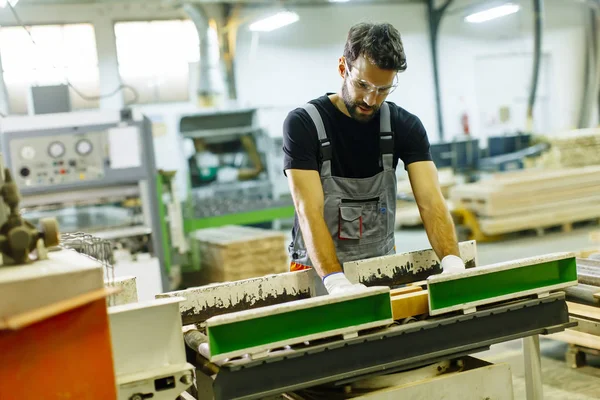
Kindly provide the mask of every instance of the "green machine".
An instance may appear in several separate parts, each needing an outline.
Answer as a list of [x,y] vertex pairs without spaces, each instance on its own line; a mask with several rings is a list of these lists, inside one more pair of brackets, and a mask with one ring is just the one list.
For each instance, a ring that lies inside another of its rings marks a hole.
[[[161,172],[159,176],[159,195],[163,199],[162,218],[165,237],[169,237],[170,245],[164,247],[172,253],[185,254],[185,259],[180,263],[183,272],[196,271],[201,268],[198,252],[190,238],[191,233],[199,229],[231,225],[247,225],[270,227],[276,221],[294,217],[294,208],[291,196],[277,194],[276,176],[282,172],[275,141],[257,123],[257,109],[226,109],[181,116],[179,124],[179,132],[184,143],[188,172],[185,198],[179,210],[173,183],[173,173]],[[189,241],[190,250],[182,241]],[[181,220],[176,216],[181,213]]]

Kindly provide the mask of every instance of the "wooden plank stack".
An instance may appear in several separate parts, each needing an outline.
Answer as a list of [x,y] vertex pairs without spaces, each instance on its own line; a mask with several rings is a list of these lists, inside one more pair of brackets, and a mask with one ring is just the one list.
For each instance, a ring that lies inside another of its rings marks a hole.
[[288,257],[285,242],[285,235],[278,231],[269,230],[250,227],[232,225],[215,228],[200,229],[191,234],[191,245],[194,250],[199,253],[201,267],[200,271],[202,284],[240,280],[272,274],[284,272],[289,269]]
[[566,289],[567,303],[571,322],[577,322],[578,325],[559,333],[550,336],[551,338],[568,343],[569,347],[566,353],[566,361],[571,367],[576,368],[585,365],[586,354],[600,355],[600,285],[600,260],[577,258],[577,265],[578,279],[579,285]]
[[600,129],[595,128],[593,129],[587,129],[575,130],[548,137],[548,140],[551,146],[550,150],[535,161],[536,165],[540,167],[578,167],[590,165],[600,165]]
[[[396,205],[396,228],[421,226],[423,224],[418,207],[415,201],[410,181],[406,178],[398,181],[397,192],[399,198]],[[448,169],[440,169],[438,172],[438,178],[441,190],[444,198],[448,199],[450,194],[450,189],[456,185],[456,178],[452,170]],[[448,202],[449,209],[452,209],[452,203]]]
[[472,212],[478,217],[479,227],[484,234],[493,235],[524,230],[566,225],[582,221],[592,220],[600,218],[600,166],[589,166],[580,168],[570,168],[551,170],[528,170],[494,175],[492,178],[475,183],[456,186],[451,190],[451,198],[456,208],[465,209]]

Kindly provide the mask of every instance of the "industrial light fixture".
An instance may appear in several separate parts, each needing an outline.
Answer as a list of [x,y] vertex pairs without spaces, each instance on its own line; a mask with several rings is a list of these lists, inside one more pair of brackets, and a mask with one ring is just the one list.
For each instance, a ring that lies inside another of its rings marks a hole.
[[496,6],[480,11],[473,13],[465,17],[465,21],[472,23],[480,23],[488,21],[516,13],[520,10],[520,5],[511,3],[507,3],[500,5]]
[[266,18],[260,20],[253,23],[249,26],[249,29],[254,32],[269,32],[282,27],[296,22],[299,20],[299,16],[295,12],[283,11]]
[[0,0],[0,8],[4,8],[7,7],[9,1],[10,1],[10,6],[11,4],[14,8],[19,1],[19,0]]

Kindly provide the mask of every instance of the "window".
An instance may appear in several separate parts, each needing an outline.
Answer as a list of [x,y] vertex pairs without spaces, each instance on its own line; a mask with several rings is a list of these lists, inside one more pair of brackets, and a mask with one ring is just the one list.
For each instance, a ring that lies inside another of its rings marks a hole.
[[[100,91],[98,64],[94,29],[91,24],[72,24],[68,25],[49,25],[28,27],[35,43],[23,27],[0,27],[0,52],[2,64],[3,76],[9,99],[9,109],[11,114],[27,114],[27,99],[30,86],[38,85],[71,84],[86,97],[98,96]],[[98,108],[100,101],[84,99],[70,89],[72,109],[83,109]]]
[[[138,104],[185,101],[189,101],[189,75],[190,63],[196,63],[199,59],[199,41],[196,29],[192,21],[188,20],[167,20],[165,21],[131,22],[123,22],[115,24],[116,43],[120,74],[122,83],[133,87],[138,93]],[[132,101],[133,97],[129,90],[124,92],[126,102]]]

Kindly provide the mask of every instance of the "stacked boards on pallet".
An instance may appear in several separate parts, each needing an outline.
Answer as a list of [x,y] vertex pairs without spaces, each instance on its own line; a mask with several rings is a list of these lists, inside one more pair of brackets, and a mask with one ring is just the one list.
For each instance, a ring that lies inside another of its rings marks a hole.
[[567,303],[571,322],[576,322],[577,326],[550,336],[554,339],[571,344],[566,354],[566,359],[569,365],[575,368],[585,365],[585,354],[591,354],[598,355],[600,351],[600,260],[577,258],[578,285],[566,289]]
[[[399,180],[397,187],[396,220],[396,228],[422,226],[422,221],[418,207],[415,201],[410,181],[407,178],[403,180]],[[444,198],[449,199],[450,190],[456,183],[456,178],[452,170],[443,168],[438,171],[438,178],[441,191]],[[451,210],[452,206],[449,202],[448,206]]]
[[203,284],[219,282],[234,281],[283,272],[289,269],[287,253],[285,247],[285,235],[278,231],[240,226],[222,226],[224,227],[202,229],[191,233],[191,244],[192,252],[199,258],[201,280]]
[[600,129],[595,128],[570,131],[554,136],[547,138],[551,146],[549,151],[534,161],[536,167],[541,167],[551,168],[558,167],[579,167],[591,165],[600,165]]
[[600,166],[549,170],[529,170],[495,175],[489,179],[475,183],[456,186],[451,190],[451,197],[456,209],[468,210],[477,216],[479,228],[484,235],[493,235],[563,225],[600,218]]

